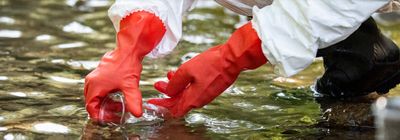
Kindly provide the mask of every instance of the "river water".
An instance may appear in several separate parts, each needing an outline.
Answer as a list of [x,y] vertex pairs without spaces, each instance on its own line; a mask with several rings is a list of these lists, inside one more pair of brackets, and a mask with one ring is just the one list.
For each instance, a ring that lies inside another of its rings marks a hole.
[[[373,139],[375,134],[372,124],[370,106],[372,100],[316,100],[310,88],[315,79],[323,73],[323,68],[321,60],[317,60],[308,69],[293,77],[287,79],[273,74],[271,65],[266,65],[256,70],[243,72],[233,86],[210,104],[201,109],[194,110],[183,119],[164,122],[158,124],[138,126],[129,126],[125,129],[99,126],[93,124],[88,120],[83,101],[83,85],[85,75],[96,67],[101,56],[115,47],[115,31],[107,16],[107,10],[113,1],[101,0],[0,0],[0,138],[7,139],[123,139],[127,138],[156,139],[336,139]],[[182,62],[181,57],[189,53],[199,53],[210,47],[224,42],[235,29],[247,21],[246,17],[239,16],[221,7],[211,0],[200,0],[195,9],[186,16],[184,23],[184,37],[173,53],[165,57],[157,59],[145,59],[142,75],[141,88],[145,100],[162,96],[151,86],[155,81],[163,80],[168,70],[176,69]],[[384,33],[396,41],[400,41],[400,26],[393,26],[382,26]],[[389,96],[400,95],[400,87],[390,91]]]

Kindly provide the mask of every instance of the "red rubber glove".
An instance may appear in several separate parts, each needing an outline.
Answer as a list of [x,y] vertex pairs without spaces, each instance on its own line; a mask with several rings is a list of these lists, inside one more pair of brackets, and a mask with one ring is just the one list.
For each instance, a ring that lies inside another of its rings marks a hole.
[[[152,13],[142,11],[140,12],[136,12],[124,18],[120,23],[120,30],[117,34],[117,48],[114,50],[105,54],[102,58],[99,66],[88,75],[86,76],[85,83],[84,93],[86,104],[86,108],[91,118],[96,121],[99,121],[99,110],[103,99],[110,93],[121,91],[123,92],[127,105],[128,111],[138,118],[142,115],[142,97],[139,88],[140,75],[142,70],[142,65],[141,63],[145,55],[151,52],[161,40],[166,30],[161,20]],[[120,117],[109,113],[104,116],[105,121],[118,122]],[[116,102],[116,110],[121,110]]]
[[153,86],[158,90],[172,98],[158,99],[152,99],[147,102],[168,108],[170,110],[173,117],[181,117],[194,108],[199,108],[209,103],[229,87],[237,78],[241,71],[248,69],[254,69],[259,67],[267,62],[267,60],[263,54],[261,48],[261,41],[254,30],[253,30],[250,22],[236,30],[225,44],[211,48],[190,60],[179,67],[176,73],[170,72],[168,76],[170,80],[169,83],[159,81]]

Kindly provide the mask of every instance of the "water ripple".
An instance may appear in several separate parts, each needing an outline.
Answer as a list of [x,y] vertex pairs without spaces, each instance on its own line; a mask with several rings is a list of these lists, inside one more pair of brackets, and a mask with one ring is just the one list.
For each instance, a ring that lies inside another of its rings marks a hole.
[[248,121],[240,120],[221,119],[213,118],[203,114],[197,113],[193,113],[195,114],[189,114],[185,119],[186,122],[193,125],[198,125],[202,124],[208,127],[209,130],[214,132],[215,133],[226,134],[235,133],[252,130],[258,130],[263,129],[265,128],[261,125],[255,124]]

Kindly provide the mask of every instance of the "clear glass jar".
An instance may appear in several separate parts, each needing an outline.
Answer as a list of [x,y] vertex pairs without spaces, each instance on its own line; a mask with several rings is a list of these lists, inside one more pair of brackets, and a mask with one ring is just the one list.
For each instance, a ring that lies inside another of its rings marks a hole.
[[[107,96],[103,101],[101,105],[99,115],[100,123],[104,125],[120,126],[128,124],[133,125],[151,125],[162,122],[167,118],[171,116],[168,110],[169,109],[163,108],[165,107],[158,106],[144,102],[142,108],[143,106],[143,113],[142,117],[137,118],[127,111],[126,102],[126,101],[122,93],[118,92],[114,93],[112,93]],[[115,121],[110,121],[106,118],[108,114],[112,114],[116,116],[118,117],[112,120],[114,120]]]

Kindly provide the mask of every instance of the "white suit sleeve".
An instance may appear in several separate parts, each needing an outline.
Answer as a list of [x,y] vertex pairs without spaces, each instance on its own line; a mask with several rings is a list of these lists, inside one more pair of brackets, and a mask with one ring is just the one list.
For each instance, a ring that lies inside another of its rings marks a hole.
[[161,19],[166,29],[166,32],[162,39],[155,49],[150,53],[146,56],[153,57],[158,57],[169,53],[175,48],[179,41],[182,35],[182,17],[185,13],[189,11],[194,4],[196,0],[116,0],[116,2],[112,5],[108,11],[108,15],[114,26],[116,31],[119,32],[119,25],[121,20],[126,16],[134,12],[139,11],[145,11],[153,13]]
[[272,5],[260,9],[256,7],[253,8],[253,27],[257,32],[262,42],[262,49],[269,62],[274,65],[276,73],[282,76],[291,76],[301,71],[310,65],[313,61],[319,48],[324,48],[339,42],[345,39],[352,33],[373,13],[386,4],[391,0],[275,0]]

